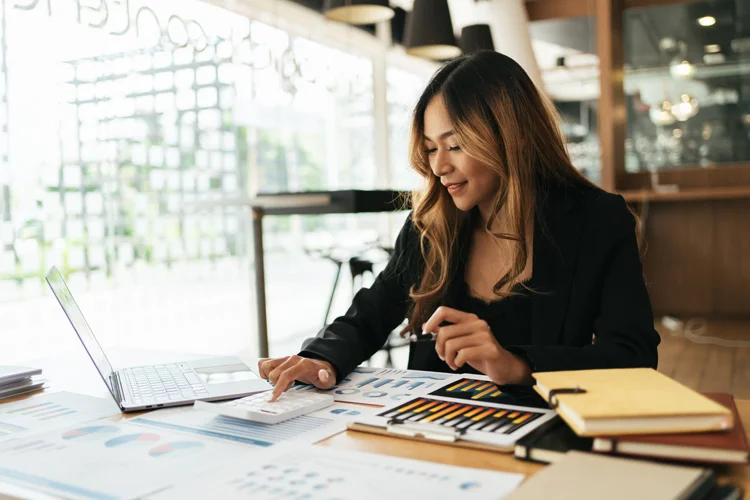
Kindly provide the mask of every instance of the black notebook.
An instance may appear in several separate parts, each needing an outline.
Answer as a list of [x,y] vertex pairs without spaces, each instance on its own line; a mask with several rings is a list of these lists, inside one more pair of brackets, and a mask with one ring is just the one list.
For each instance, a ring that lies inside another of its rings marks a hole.
[[553,463],[560,460],[568,450],[592,451],[593,438],[580,437],[559,417],[557,417],[517,441],[514,450],[514,456],[519,459],[543,463]]

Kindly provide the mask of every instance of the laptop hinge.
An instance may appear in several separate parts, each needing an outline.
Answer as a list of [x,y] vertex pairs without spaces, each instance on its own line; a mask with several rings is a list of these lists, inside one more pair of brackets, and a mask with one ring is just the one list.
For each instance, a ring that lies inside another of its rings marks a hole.
[[121,407],[124,405],[125,401],[123,396],[123,392],[121,384],[117,372],[113,372],[110,377],[112,385],[115,395],[116,399],[118,400]]

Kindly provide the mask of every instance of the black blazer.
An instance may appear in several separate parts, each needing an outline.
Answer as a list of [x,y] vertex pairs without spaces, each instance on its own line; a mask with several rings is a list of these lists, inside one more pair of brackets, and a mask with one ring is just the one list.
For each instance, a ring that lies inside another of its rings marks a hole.
[[[656,367],[659,337],[654,328],[652,311],[642,272],[635,232],[635,220],[621,196],[594,189],[576,188],[556,188],[541,196],[536,213],[533,258],[533,281],[536,294],[532,292],[531,345],[506,347],[526,357],[534,371],[545,371],[629,367]],[[383,346],[390,332],[402,323],[410,307],[409,288],[419,282],[424,265],[419,246],[419,236],[409,217],[398,236],[393,256],[370,288],[357,292],[348,311],[305,343],[300,355],[329,361],[335,366],[339,380]],[[435,370],[436,366],[451,370],[438,358],[432,342],[421,342],[410,345],[409,368]],[[462,274],[454,279],[465,279]]]

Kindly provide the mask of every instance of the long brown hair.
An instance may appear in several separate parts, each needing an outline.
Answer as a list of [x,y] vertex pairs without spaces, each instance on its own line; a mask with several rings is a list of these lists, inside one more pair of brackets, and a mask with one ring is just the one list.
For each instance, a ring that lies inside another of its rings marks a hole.
[[[528,254],[527,233],[528,223],[533,220],[538,195],[543,197],[542,188],[548,185],[567,185],[598,189],[581,175],[571,164],[557,121],[557,114],[552,105],[537,89],[523,69],[511,58],[493,51],[479,51],[452,60],[435,73],[415,107],[410,138],[410,165],[427,180],[425,189],[412,194],[412,222],[420,234],[420,244],[425,266],[421,282],[409,291],[414,304],[404,333],[418,331],[444,297],[453,279],[464,279],[455,275],[455,257],[469,217],[458,209],[436,175],[431,170],[424,144],[424,113],[429,103],[438,96],[442,97],[456,136],[464,153],[496,172],[500,182],[485,228],[496,237],[510,242],[512,248],[509,269],[492,288],[498,299],[514,294],[504,288],[515,283],[525,268]],[[503,220],[504,232],[493,232],[492,227],[496,220]]]

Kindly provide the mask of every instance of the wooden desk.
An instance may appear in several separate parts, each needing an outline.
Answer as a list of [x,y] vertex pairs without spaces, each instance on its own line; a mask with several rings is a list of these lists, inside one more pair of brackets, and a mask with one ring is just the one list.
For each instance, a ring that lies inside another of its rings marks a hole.
[[[542,469],[543,465],[517,460],[510,454],[482,451],[373,435],[359,432],[347,431],[322,441],[318,445],[323,446],[374,453],[474,468],[520,473],[530,476]],[[750,466],[730,466],[717,468],[720,483],[730,482],[741,486],[745,491],[744,499],[750,500]],[[71,377],[53,387],[62,390],[75,391],[76,381],[81,380],[80,365],[71,365]],[[747,434],[750,441],[750,400],[737,399],[736,403]],[[110,397],[103,383],[99,383],[99,390],[92,390],[92,385],[88,384],[80,392],[99,397]],[[32,395],[16,397],[8,401],[14,401],[33,397],[42,393],[38,392]],[[121,418],[130,418],[139,414],[126,414]],[[59,363],[54,363],[58,370],[55,375],[60,376]],[[0,497],[3,497],[4,489],[0,487]],[[55,380],[50,381],[55,385]]]

